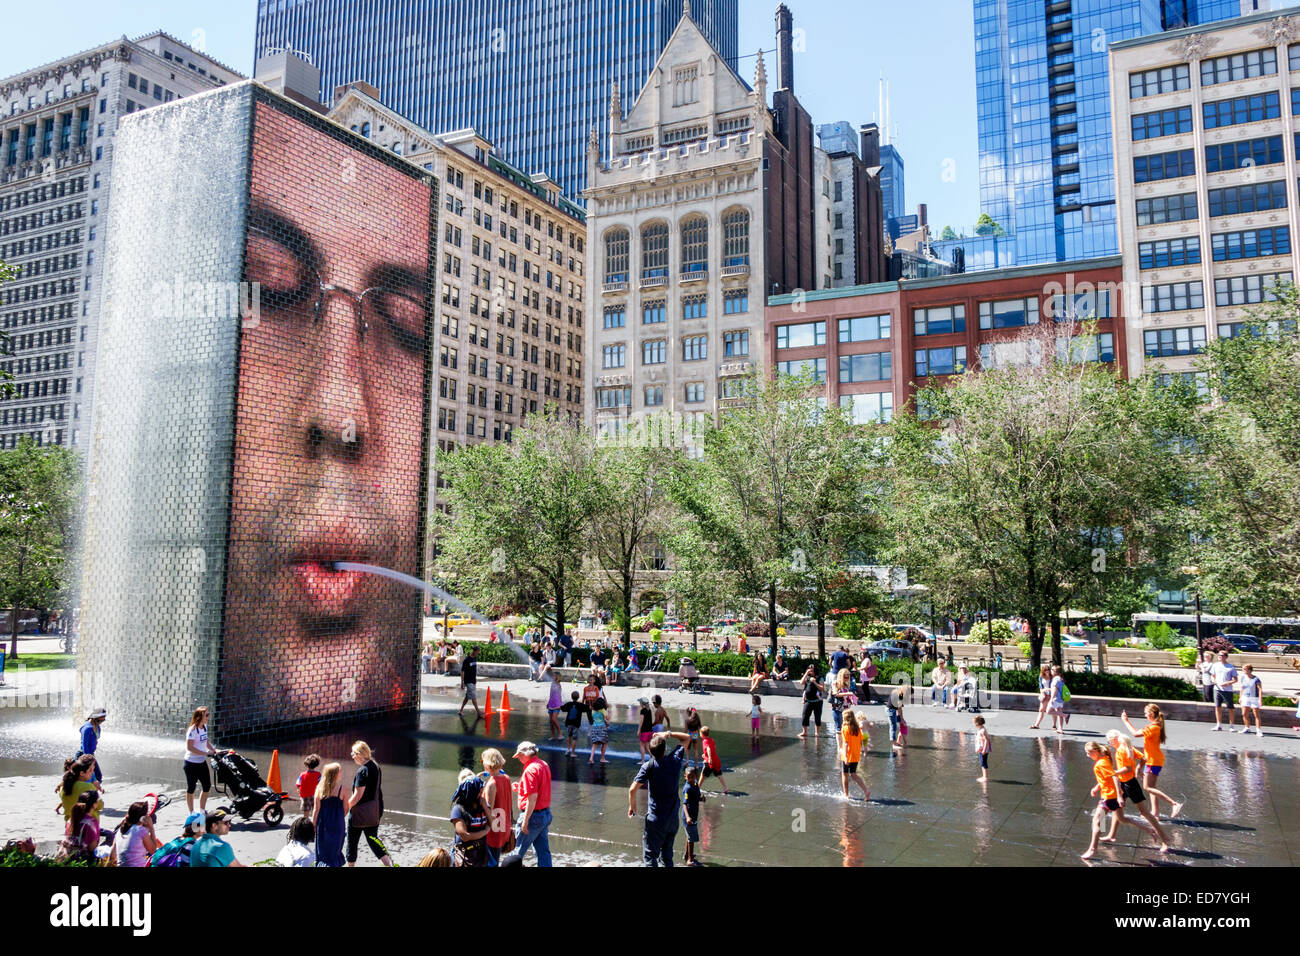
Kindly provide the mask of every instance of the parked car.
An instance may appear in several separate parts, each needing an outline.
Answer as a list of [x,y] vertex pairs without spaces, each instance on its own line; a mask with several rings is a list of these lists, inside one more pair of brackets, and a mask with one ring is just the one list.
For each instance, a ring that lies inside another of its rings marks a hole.
[[910,659],[912,655],[910,642],[896,639],[886,639],[867,645],[865,649],[875,658],[887,658]]
[[738,626],[742,623],[739,619],[731,618],[724,619],[719,619],[713,623],[713,628],[721,628],[731,626]]
[[1263,648],[1258,639],[1251,635],[1227,633],[1221,636],[1227,640],[1236,648],[1241,651],[1252,652],[1262,652]]
[[[452,630],[461,625],[474,623],[474,619],[468,615],[460,613],[449,615],[446,619],[446,625],[448,630]],[[443,623],[439,620],[438,623]]]

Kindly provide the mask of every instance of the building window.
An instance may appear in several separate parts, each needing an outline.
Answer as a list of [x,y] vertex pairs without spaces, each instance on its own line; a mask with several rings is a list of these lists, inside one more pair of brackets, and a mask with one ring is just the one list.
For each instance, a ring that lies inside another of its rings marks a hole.
[[643,365],[649,365],[664,364],[666,361],[666,340],[650,340],[643,342]]
[[1267,182],[1208,190],[1209,216],[1214,217],[1274,209],[1287,208],[1286,184],[1282,181]]
[[702,403],[705,399],[705,387],[703,383],[690,383],[685,386],[685,403]]
[[723,292],[724,315],[747,313],[748,309],[748,289],[743,290],[731,290]]
[[826,342],[826,321],[817,321],[792,325],[777,326],[777,349],[824,346]]
[[749,262],[749,228],[750,220],[749,213],[744,210],[735,210],[724,217],[723,223],[724,235],[723,264],[724,268],[747,266]]
[[694,361],[707,359],[707,336],[689,336],[682,339],[683,353],[683,361]]
[[1180,194],[1136,200],[1136,211],[1137,225],[1141,226],[1196,219],[1197,215],[1197,198],[1195,193]]
[[1281,116],[1280,97],[1277,91],[1203,103],[1204,129],[1210,129],[1277,118]]
[[707,317],[707,296],[703,294],[682,297],[682,319],[702,319]]
[[669,231],[667,222],[658,221],[647,225],[641,230],[642,258],[642,278],[667,277],[668,273],[669,251]]
[[621,328],[625,327],[626,321],[626,305],[619,305],[617,306],[606,306],[604,310],[604,321],[603,325],[604,329]]
[[1054,321],[1074,321],[1083,322],[1113,318],[1113,294],[1111,289],[1096,289],[1092,291],[1078,293],[1053,295],[1048,301],[1047,306]]
[[1197,354],[1204,350],[1207,338],[1205,326],[1145,330],[1143,334],[1144,342],[1144,353],[1146,357],[1165,357]]
[[1193,389],[1198,398],[1203,400],[1209,397],[1208,372],[1185,371],[1177,373],[1162,373],[1157,376],[1158,387],[1165,388],[1169,387],[1176,381],[1184,383]]
[[1180,90],[1190,89],[1190,73],[1188,64],[1182,64],[1175,66],[1130,73],[1130,98],[1137,98]]
[[966,360],[966,348],[962,346],[943,348],[925,349],[915,350],[915,368],[917,377],[932,375],[959,374],[965,372]]
[[1009,328],[1037,324],[1039,320],[1039,304],[1037,298],[1028,298],[988,302],[980,302],[979,307],[979,327],[983,330]]
[[838,320],[838,341],[842,343],[880,340],[890,338],[891,317],[887,314],[843,319]]
[[845,395],[840,396],[840,408],[848,410],[853,425],[882,424],[892,421],[892,393],[888,392]]
[[702,216],[694,216],[685,220],[681,227],[681,251],[682,273],[707,272],[708,242],[708,228],[707,219]]
[[1134,180],[1138,183],[1195,175],[1193,151],[1189,149],[1147,156],[1134,157]]
[[1197,264],[1201,263],[1199,237],[1185,238],[1139,243],[1139,260],[1141,269],[1163,268]]
[[1249,167],[1277,164],[1285,161],[1281,136],[1273,136],[1244,141],[1205,146],[1207,173],[1211,173]]
[[626,407],[631,405],[631,396],[632,390],[630,386],[615,388],[598,388],[596,392],[598,408],[611,408]]
[[[1297,329],[1297,320],[1269,320],[1265,322],[1248,322],[1225,323],[1218,325],[1218,338],[1235,338],[1249,330],[1252,335],[1275,339],[1283,333],[1294,335]],[[80,391],[80,380],[78,380],[78,391]]]
[[816,383],[826,382],[826,366],[827,360],[823,358],[816,358],[777,362],[777,368],[778,374],[800,377],[810,374]]
[[603,346],[603,368],[608,369],[625,367],[626,362],[625,360],[626,346],[623,344]]
[[1204,86],[1276,74],[1277,70],[1276,50],[1272,47],[1263,49],[1201,60],[1201,81]]
[[643,303],[643,325],[654,324],[663,324],[666,320],[666,303],[662,300],[656,300]]
[[839,383],[844,384],[860,382],[889,380],[892,376],[892,357],[890,352],[881,352],[847,356],[841,356],[839,360]]
[[1106,333],[1068,337],[1058,337],[1056,341],[1057,360],[1063,363],[1074,364],[1086,362],[1114,362],[1114,354],[1113,333]]
[[1230,306],[1275,301],[1277,297],[1276,286],[1284,284],[1292,284],[1292,272],[1270,274],[1257,274],[1220,278],[1215,279],[1215,294],[1216,306]]
[[645,406],[650,407],[662,406],[664,403],[664,391],[663,386],[648,386],[644,388]]
[[1217,262],[1278,255],[1289,255],[1291,251],[1289,240],[1289,226],[1215,234],[1211,236],[1213,260]]
[[605,283],[625,282],[628,280],[630,235],[628,230],[620,228],[608,231],[605,236]]
[[1137,141],[1194,131],[1190,107],[1179,107],[1146,113],[1136,114],[1131,117],[1132,140]]
[[749,331],[739,330],[724,333],[724,357],[732,357],[749,356]]
[[943,307],[913,310],[915,335],[942,334],[965,331],[964,304]]
[[1198,281],[1142,287],[1143,310],[1148,313],[1176,311],[1192,309],[1199,309],[1204,307],[1202,282]]

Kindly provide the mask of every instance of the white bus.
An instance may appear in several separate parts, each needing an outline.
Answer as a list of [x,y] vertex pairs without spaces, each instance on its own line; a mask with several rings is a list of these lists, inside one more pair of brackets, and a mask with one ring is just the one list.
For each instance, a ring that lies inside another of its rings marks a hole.
[[[1200,615],[1200,637],[1204,639],[1218,635],[1224,635],[1242,650],[1256,650],[1249,646],[1249,640],[1239,640],[1234,638],[1253,638],[1258,644],[1258,649],[1281,653],[1300,654],[1300,618],[1281,618],[1204,614]],[[1134,638],[1145,638],[1145,626],[1151,623],[1164,622],[1181,635],[1193,638],[1197,636],[1196,614],[1140,613],[1132,616],[1131,633]]]

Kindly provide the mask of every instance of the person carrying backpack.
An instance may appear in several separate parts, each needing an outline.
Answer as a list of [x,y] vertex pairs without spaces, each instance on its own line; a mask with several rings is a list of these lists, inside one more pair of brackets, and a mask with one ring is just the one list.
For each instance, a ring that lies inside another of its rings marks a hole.
[[454,828],[453,865],[461,867],[486,867],[490,865],[488,849],[486,839],[490,833],[489,810],[483,803],[484,780],[467,768],[460,771],[458,786],[453,795],[450,818]]
[[190,854],[198,838],[202,837],[206,831],[206,814],[202,812],[193,812],[186,819],[183,835],[165,844],[156,850],[146,864],[147,867],[170,868],[190,866]]

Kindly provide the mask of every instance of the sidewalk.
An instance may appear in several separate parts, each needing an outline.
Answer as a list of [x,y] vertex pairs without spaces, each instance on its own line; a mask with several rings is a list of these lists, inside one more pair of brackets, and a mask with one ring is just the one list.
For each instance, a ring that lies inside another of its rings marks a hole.
[[[1199,750],[1215,753],[1249,753],[1255,755],[1300,758],[1300,732],[1266,727],[1262,737],[1227,732],[1215,732],[1211,723],[1168,720],[1166,750]],[[748,694],[719,692],[692,694],[677,690],[628,686],[606,686],[606,697],[614,704],[633,704],[641,697],[659,694],[670,714],[695,706],[707,720],[708,712],[748,713],[751,704]],[[1126,709],[1133,724],[1140,729],[1147,722],[1142,715],[1143,700],[1117,701],[1113,716],[1072,715],[1064,739],[1082,742],[1102,737],[1111,728],[1126,733],[1118,713]],[[1029,729],[1037,714],[1028,711],[986,709],[982,712],[988,721],[990,734],[1026,738],[1054,738],[1048,719],[1039,730]],[[904,713],[909,724],[921,728],[968,730],[972,715],[923,705],[908,705]],[[480,680],[479,688],[480,707],[485,699],[485,690],[490,687],[497,701],[504,685],[510,686],[511,699],[537,701],[544,704],[549,695],[549,685],[524,678],[517,680]],[[764,733],[798,733],[789,726],[801,720],[802,702],[798,697],[762,695],[764,714],[782,718],[780,730],[765,725]],[[458,676],[423,675],[424,688],[458,688]],[[861,705],[873,726],[888,727],[887,711],[882,705]],[[824,733],[833,733],[829,705],[823,705]],[[565,693],[580,686],[566,680]]]

